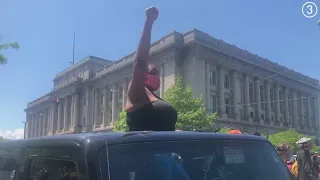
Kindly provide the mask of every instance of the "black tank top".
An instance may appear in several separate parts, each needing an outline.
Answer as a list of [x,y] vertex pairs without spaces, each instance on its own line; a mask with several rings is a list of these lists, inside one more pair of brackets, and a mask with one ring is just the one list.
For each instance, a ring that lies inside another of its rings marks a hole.
[[127,116],[126,119],[129,129],[129,131],[175,131],[175,125],[177,121],[177,112],[171,105],[160,98],[158,96],[154,95],[158,100],[152,103],[148,104],[137,110],[133,112],[127,112]]

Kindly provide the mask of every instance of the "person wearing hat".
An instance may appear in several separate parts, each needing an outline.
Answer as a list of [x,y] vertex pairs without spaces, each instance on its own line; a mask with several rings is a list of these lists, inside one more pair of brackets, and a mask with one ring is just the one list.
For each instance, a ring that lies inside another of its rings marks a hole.
[[312,164],[310,151],[312,148],[312,139],[307,137],[304,137],[302,138],[296,142],[297,146],[301,149],[298,152],[297,156],[298,168],[298,173],[297,180],[311,180],[313,179],[312,170]]

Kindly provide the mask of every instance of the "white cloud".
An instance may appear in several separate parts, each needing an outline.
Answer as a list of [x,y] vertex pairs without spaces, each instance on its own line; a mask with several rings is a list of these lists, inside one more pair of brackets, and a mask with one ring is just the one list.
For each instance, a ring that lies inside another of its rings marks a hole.
[[0,130],[0,136],[4,137],[5,138],[13,140],[18,139],[23,139],[24,137],[24,129],[16,129],[12,131],[10,130],[6,130],[4,131]]

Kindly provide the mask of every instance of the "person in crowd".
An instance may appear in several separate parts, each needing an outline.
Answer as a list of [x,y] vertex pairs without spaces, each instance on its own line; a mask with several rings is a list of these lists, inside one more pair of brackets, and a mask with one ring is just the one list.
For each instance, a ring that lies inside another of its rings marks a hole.
[[310,151],[312,148],[312,142],[311,144],[312,139],[310,138],[304,137],[302,138],[296,142],[297,146],[301,149],[298,152],[297,156],[298,168],[298,173],[297,180],[311,180],[313,179],[312,172],[312,164]]
[[278,149],[276,149],[278,153],[283,161],[284,162],[286,163],[287,159],[286,156],[287,150],[287,146],[285,144],[281,144],[276,148]]
[[155,65],[149,63],[150,44],[151,34],[153,24],[158,17],[159,13],[158,9],[154,7],[146,8],[146,20],[144,24],[143,32],[137,49],[134,58],[133,73],[131,82],[129,83],[126,106],[125,108],[127,115],[126,119],[129,131],[175,131],[175,125],[177,121],[177,111],[168,103],[158,97],[155,93],[160,87],[160,79],[159,72]]
[[312,173],[314,177],[318,179],[319,177],[319,165],[320,165],[317,160],[318,156],[317,158],[317,155],[313,155],[312,158]]

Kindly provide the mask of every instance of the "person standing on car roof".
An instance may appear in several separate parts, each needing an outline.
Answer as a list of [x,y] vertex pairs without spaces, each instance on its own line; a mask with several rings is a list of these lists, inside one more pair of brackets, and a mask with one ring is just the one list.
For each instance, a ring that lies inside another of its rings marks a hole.
[[159,90],[160,86],[160,79],[159,72],[155,65],[149,64],[149,60],[151,32],[154,21],[158,18],[159,12],[156,7],[146,8],[146,20],[144,24],[144,27],[140,41],[134,57],[132,81],[129,84],[127,97],[128,96],[125,109],[127,113],[126,119],[129,131],[175,131],[175,127],[177,120],[177,111],[168,103],[163,100],[155,94],[155,91]]
[[312,148],[311,138],[304,137],[302,138],[296,142],[297,145],[300,149],[297,156],[298,168],[298,173],[297,180],[311,180],[313,179],[312,172],[312,164],[310,151]]

